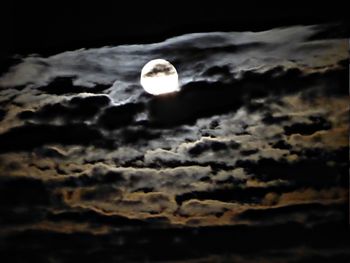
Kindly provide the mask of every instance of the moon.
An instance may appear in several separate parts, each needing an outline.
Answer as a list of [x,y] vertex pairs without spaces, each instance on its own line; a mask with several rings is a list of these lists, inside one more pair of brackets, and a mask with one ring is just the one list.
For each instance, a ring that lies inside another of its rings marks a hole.
[[171,63],[166,60],[162,59],[154,59],[145,64],[141,72],[140,83],[146,92],[153,95],[159,95],[179,91],[179,87],[178,76],[177,72],[175,68]]

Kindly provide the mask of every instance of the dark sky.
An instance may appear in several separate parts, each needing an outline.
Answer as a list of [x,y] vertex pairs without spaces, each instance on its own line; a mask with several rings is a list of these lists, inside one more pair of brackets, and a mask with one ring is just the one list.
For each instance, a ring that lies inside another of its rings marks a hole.
[[12,1],[4,5],[2,17],[5,28],[5,36],[2,41],[6,48],[1,52],[12,53],[41,53],[52,54],[63,50],[70,49],[127,43],[148,43],[161,40],[176,35],[192,32],[257,30],[262,30],[280,26],[299,24],[311,24],[344,21],[347,15],[346,8],[332,1],[332,5],[323,1],[306,1],[295,1],[272,3],[278,1],[218,1],[208,1],[159,1],[147,3],[146,1],[97,1],[42,1],[36,2]]

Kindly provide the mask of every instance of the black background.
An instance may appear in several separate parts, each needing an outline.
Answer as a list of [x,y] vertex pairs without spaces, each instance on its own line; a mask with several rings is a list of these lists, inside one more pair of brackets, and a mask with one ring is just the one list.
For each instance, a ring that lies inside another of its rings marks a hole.
[[95,47],[128,43],[147,43],[161,40],[172,36],[190,32],[262,30],[280,26],[337,22],[345,23],[348,10],[344,0],[342,5],[335,1],[279,1],[275,3],[270,1],[230,1],[226,0],[204,1],[118,1],[39,1],[34,2],[15,0],[2,5],[1,17],[2,21],[2,55],[37,53],[44,55],[54,54],[62,51],[86,47]]

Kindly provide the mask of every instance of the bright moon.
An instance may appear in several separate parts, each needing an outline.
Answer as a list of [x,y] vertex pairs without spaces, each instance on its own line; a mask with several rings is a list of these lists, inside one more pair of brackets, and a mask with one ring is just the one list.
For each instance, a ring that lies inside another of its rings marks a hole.
[[156,59],[148,62],[143,68],[141,72],[140,82],[145,91],[153,95],[157,95],[164,94],[172,92],[179,91],[178,75],[176,70],[174,66],[166,60],[162,59]]

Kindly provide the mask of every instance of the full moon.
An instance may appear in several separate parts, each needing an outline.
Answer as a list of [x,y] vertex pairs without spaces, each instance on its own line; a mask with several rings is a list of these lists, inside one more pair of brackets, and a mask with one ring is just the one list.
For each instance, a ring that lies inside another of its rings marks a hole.
[[178,75],[176,70],[174,66],[169,62],[163,59],[157,59],[149,61],[147,64],[145,64],[141,72],[140,83],[146,92],[153,95],[157,95],[164,94],[172,92],[179,91]]

